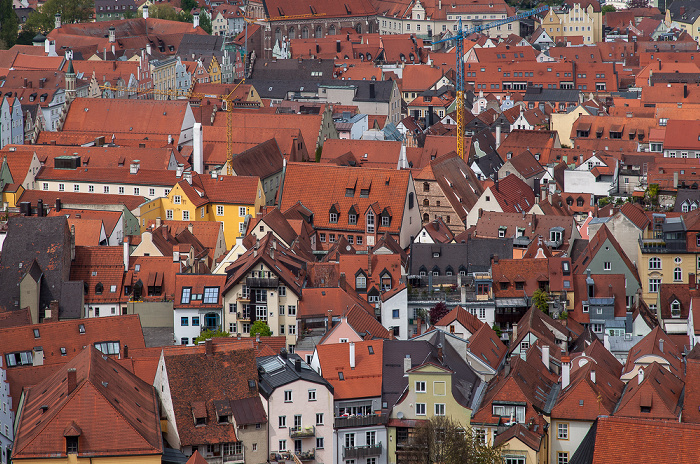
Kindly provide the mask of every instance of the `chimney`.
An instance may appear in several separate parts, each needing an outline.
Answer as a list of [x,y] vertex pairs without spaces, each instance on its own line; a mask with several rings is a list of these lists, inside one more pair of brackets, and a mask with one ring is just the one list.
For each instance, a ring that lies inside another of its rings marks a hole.
[[405,373],[412,368],[411,358],[409,354],[406,354],[404,360],[404,373]]
[[495,134],[496,142],[496,149],[498,149],[500,145],[501,141],[501,129],[500,125],[497,125],[496,128],[496,136]]
[[369,278],[372,274],[372,253],[370,249],[368,249],[368,273],[367,277]]
[[191,186],[192,182],[192,171],[187,171],[183,172],[183,177]]
[[148,19],[149,15],[149,10],[148,5],[144,5],[143,8],[143,17],[144,19]]
[[562,364],[562,389],[564,389],[569,385],[570,381],[570,356],[562,356],[561,360]]
[[664,350],[664,341],[661,337],[659,340],[659,349],[663,354]]
[[[152,51],[151,43],[150,42],[146,44],[146,51],[147,55],[151,55]],[[145,14],[148,14],[146,10]]]
[[591,382],[595,384],[596,382],[596,372],[593,368],[592,370],[591,368],[590,375]]
[[192,159],[193,169],[199,174],[204,174],[203,151],[203,145],[202,124],[195,122],[193,126],[193,161]]
[[124,359],[128,358],[128,345],[125,344],[123,348],[123,357]]
[[531,219],[532,229],[533,231],[536,229],[537,225],[537,221],[538,221],[537,217],[535,213],[532,213],[531,215]]
[[76,234],[75,229],[75,225],[71,225],[70,227],[71,239],[71,261],[75,261],[75,236]]
[[498,173],[496,170],[493,175],[494,177],[494,187],[496,191],[499,191],[498,177]]
[[288,357],[288,353],[287,351],[284,347],[280,349],[280,353],[279,353],[281,358],[283,359],[287,359]]
[[116,33],[115,35],[116,29],[115,30],[114,26],[110,26],[109,31],[108,29],[109,35],[109,43],[115,43],[116,41]]
[[640,367],[638,370],[638,384],[640,384],[643,382],[644,378],[644,372],[642,368]]
[[437,356],[440,363],[443,363],[443,348],[442,344],[438,344],[437,349]]
[[673,187],[676,188],[678,187],[678,173],[676,170],[673,175]]
[[212,339],[207,339],[205,342],[205,353],[206,357],[209,357],[213,355],[213,343]]
[[23,87],[26,88],[28,87],[28,78],[25,77],[23,80]]
[[696,289],[696,275],[693,273],[689,273],[689,289],[694,290]]
[[183,175],[184,167],[184,165],[180,164],[179,163],[176,169],[176,177],[179,178]]
[[67,371],[67,392],[69,396],[75,389],[77,385],[77,372],[75,368],[69,368]]
[[155,221],[155,227],[157,228],[161,227],[162,224],[162,220],[160,216],[158,216]]
[[180,258],[179,250],[175,249],[173,251],[173,262],[179,262]]
[[371,100],[375,99],[375,85],[374,83],[370,83],[369,86],[369,97]]
[[256,343],[260,343],[260,335],[258,332],[256,335]]
[[59,317],[59,304],[57,300],[52,300],[49,305],[49,309],[45,311],[44,318],[43,322],[57,322]]
[[688,97],[688,88],[687,84],[684,84],[683,91],[683,97],[684,99]]
[[130,247],[129,249],[129,239],[128,237],[124,237],[123,244],[123,260],[124,268],[125,272],[128,271],[129,267]]
[[346,277],[345,273],[340,273],[339,280],[338,282],[341,289],[346,290]]
[[60,13],[56,13],[55,16],[55,27],[56,29],[61,28],[61,15]]
[[301,372],[301,359],[295,359],[295,369],[297,372]]
[[44,215],[44,209],[43,200],[41,199],[40,198],[37,202],[37,216],[39,217],[43,217]]
[[332,328],[332,310],[328,310],[327,321],[327,331],[330,331]]
[[341,52],[341,42],[340,40],[336,40],[336,52]]
[[550,348],[548,345],[544,345],[543,347],[542,345],[542,361],[546,368],[549,369],[550,363]]
[[195,28],[199,27],[199,13],[197,12],[196,11],[193,15],[193,28]]
[[349,358],[350,368],[353,369],[355,368],[355,343],[350,341],[349,346]]

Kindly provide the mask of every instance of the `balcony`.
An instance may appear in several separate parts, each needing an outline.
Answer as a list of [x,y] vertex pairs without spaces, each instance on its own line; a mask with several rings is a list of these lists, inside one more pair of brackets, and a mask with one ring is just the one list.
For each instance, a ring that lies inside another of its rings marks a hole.
[[299,453],[295,453],[296,457],[301,461],[310,461],[315,459],[315,449],[310,449],[310,450]]
[[300,427],[289,427],[289,434],[290,438],[300,438],[311,437],[315,436],[315,426],[310,426],[304,427],[298,426]]
[[265,278],[263,277],[247,277],[246,280],[246,285],[249,289],[256,288],[278,288],[279,284],[279,279],[276,277]]
[[350,447],[343,447],[343,459],[358,459],[370,457],[379,456],[382,454],[382,443],[376,443],[378,444],[364,446]]
[[340,417],[335,417],[334,424],[335,428],[358,427],[378,425],[384,423],[386,419],[386,415],[369,414],[371,415],[360,415]]
[[223,456],[223,462],[226,463],[242,463],[245,461],[244,457],[244,453],[239,453],[235,454],[227,455]]
[[639,238],[639,243],[642,253],[683,253],[687,251],[685,239],[681,239],[665,240],[661,238],[649,239],[643,239]]

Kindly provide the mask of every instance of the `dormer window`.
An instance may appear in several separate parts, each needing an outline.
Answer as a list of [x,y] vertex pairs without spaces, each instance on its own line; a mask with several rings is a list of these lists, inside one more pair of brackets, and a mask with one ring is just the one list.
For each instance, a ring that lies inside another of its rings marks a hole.
[[386,291],[390,290],[392,286],[391,281],[391,274],[388,272],[386,272],[381,275],[381,285],[382,291]]
[[104,287],[103,289],[103,284],[100,282],[98,282],[95,287],[95,294],[99,295],[103,293]]
[[356,290],[365,290],[367,286],[367,280],[365,275],[361,272],[356,275],[355,282],[355,286]]
[[348,223],[352,225],[358,224],[357,223],[357,215],[352,213],[348,215]]
[[381,216],[381,226],[384,227],[389,227],[390,223],[390,218],[388,215],[385,215]]
[[338,221],[338,213],[332,212],[331,212],[329,216],[329,219],[330,223],[337,223]]
[[375,231],[375,214],[371,211],[369,211],[366,216],[366,232],[369,233],[374,233]]
[[75,436],[67,436],[66,439],[66,453],[69,454],[78,454],[79,450],[79,437]]
[[678,300],[674,300],[671,304],[671,316],[674,318],[680,318],[681,314],[681,306],[679,301]]

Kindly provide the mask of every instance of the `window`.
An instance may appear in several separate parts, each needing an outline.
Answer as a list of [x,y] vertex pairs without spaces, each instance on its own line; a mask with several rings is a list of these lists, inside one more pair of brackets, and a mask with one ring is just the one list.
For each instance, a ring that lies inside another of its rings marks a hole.
[[680,317],[681,313],[681,306],[679,301],[678,300],[674,300],[671,305],[671,313],[672,317],[676,318]]
[[519,456],[506,456],[505,459],[505,464],[526,464],[526,462],[525,457]]
[[345,436],[345,447],[348,448],[354,448],[355,446],[355,433],[346,433]]
[[288,305],[288,310],[287,314],[290,316],[296,316],[296,306],[294,305]]
[[239,215],[240,217],[244,217],[247,213],[247,211],[246,207],[239,207]]
[[674,270],[673,277],[674,275],[674,282],[678,282],[682,281],[682,271],[680,267],[675,267]]
[[203,304],[217,304],[219,295],[219,287],[205,287],[203,297]]
[[284,402],[292,402],[292,390],[285,390],[284,393]]
[[316,413],[316,425],[324,425],[324,414],[322,413]]
[[308,401],[316,401],[316,390],[314,389],[309,389],[308,392]]
[[149,188],[149,196],[155,196],[155,189],[153,188]]
[[173,199],[173,203],[176,204],[181,204],[181,196],[179,195],[174,195]]
[[324,438],[322,437],[317,437],[316,440],[316,448],[319,449],[323,449],[324,447]]
[[658,293],[661,280],[660,278],[650,278],[648,282],[649,282],[649,292],[652,293]]
[[649,259],[649,269],[652,270],[660,270],[661,268],[661,259],[658,257],[653,257]]
[[375,229],[375,217],[374,213],[370,211],[367,215],[366,218],[366,232],[369,233],[374,233]]
[[66,453],[69,454],[77,454],[79,451],[79,437],[78,437],[68,436],[70,437],[66,437]]
[[569,457],[569,453],[567,452],[557,452],[557,464],[568,464]]
[[288,326],[288,334],[291,335],[296,335],[296,325],[294,324],[292,324]]
[[433,406],[435,406],[435,415],[438,416],[444,416],[445,414],[445,404],[437,403]]
[[332,223],[337,223],[338,221],[338,214],[334,212],[331,212],[330,215],[329,221]]
[[604,262],[604,270],[607,271],[611,271],[611,262]]
[[184,221],[188,221],[190,219],[189,212],[189,211],[184,210],[186,211],[182,211],[182,220]]
[[279,451],[286,451],[286,440],[279,440]]
[[98,342],[94,344],[95,348],[105,354],[111,355],[115,355],[119,354],[120,350],[120,346],[119,342],[115,341],[110,341],[106,342]]
[[181,304],[188,304],[190,303],[191,293],[191,287],[185,287],[182,289],[181,300]]
[[416,393],[425,393],[426,391],[426,382],[424,381],[416,381],[415,384],[415,389]]
[[88,193],[94,193],[94,185],[89,185],[88,188]]
[[181,317],[181,326],[188,326],[189,324],[189,317]]
[[366,434],[366,445],[369,446],[375,446],[377,442],[376,441],[376,431],[367,431]]
[[390,223],[390,219],[389,216],[382,216],[381,219],[381,223],[382,227],[389,227]]
[[279,428],[285,428],[286,426],[286,416],[278,416],[278,424]]
[[134,187],[133,190],[133,194],[135,195],[139,195],[140,193],[140,188],[136,187]]
[[58,189],[61,193],[62,192],[65,190],[65,185],[63,183],[59,183],[58,185]]
[[222,205],[217,205],[216,208],[216,215],[219,216],[223,216],[224,214],[224,206]]
[[424,403],[416,403],[416,415],[426,415],[426,404]]
[[78,184],[74,184],[74,192],[80,192],[80,185]]
[[33,365],[33,356],[32,351],[25,351],[23,352],[18,352],[6,354],[7,367],[12,367],[26,365]]
[[284,315],[285,313],[285,305],[279,305],[279,315]]
[[398,319],[399,317],[399,311],[398,309],[394,309],[393,311],[392,309],[392,318],[394,319]]
[[43,183],[42,185],[42,189],[44,190],[48,190],[49,188],[49,184],[47,183]]
[[602,333],[603,331],[603,324],[598,323],[594,323],[593,322],[592,327],[593,332],[598,333]]
[[279,286],[278,289],[278,293],[280,297],[282,297],[286,296],[286,287],[284,286]]
[[569,439],[568,430],[568,423],[558,423],[557,428],[557,438],[560,440],[567,440]]
[[200,325],[200,321],[199,316],[193,316],[192,319],[192,325],[193,327],[197,327]]
[[366,277],[362,274],[358,274],[356,277],[356,281],[355,286],[357,290],[362,290],[366,289]]

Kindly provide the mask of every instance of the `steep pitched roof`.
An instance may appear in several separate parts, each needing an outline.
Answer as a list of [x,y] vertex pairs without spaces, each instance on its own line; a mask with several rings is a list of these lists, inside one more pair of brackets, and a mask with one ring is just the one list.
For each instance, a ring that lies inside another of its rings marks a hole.
[[612,414],[622,394],[625,384],[616,376],[605,369],[599,369],[594,363],[589,363],[572,373],[570,384],[562,390],[552,411],[552,418],[592,421],[601,414],[608,415]]
[[[640,383],[636,377],[628,382],[623,395],[614,413],[615,416],[678,420],[682,411],[682,402],[684,387],[684,382],[656,362],[643,369],[643,378]],[[648,412],[644,412],[643,408],[649,408]]]
[[436,323],[435,326],[440,327],[446,327],[456,320],[458,322],[468,330],[473,336],[484,324],[477,317],[470,313],[460,306],[457,306],[453,309]]
[[94,246],[88,247],[76,246],[75,253],[75,260],[71,266],[71,279],[77,281],[84,281],[87,291],[84,296],[87,303],[104,303],[125,301],[127,297],[123,296],[122,287],[124,275],[124,267],[123,248],[119,246]]
[[[350,360],[350,343],[342,343],[318,345],[317,350],[322,376],[334,387],[334,399],[346,399],[382,396],[383,340],[373,340],[354,343],[355,355],[355,367],[351,369]],[[342,372],[343,380],[339,379]]]
[[681,352],[668,335],[662,330],[660,326],[657,326],[631,349],[628,354],[627,360],[623,369],[623,373],[630,373],[635,367],[637,363],[647,356],[657,356],[662,358],[668,363],[670,371],[678,378],[684,379],[684,370],[682,365]]
[[[94,347],[88,346],[62,369],[27,391],[13,450],[13,457],[19,459],[56,457],[57,453],[64,456],[65,436],[81,436],[79,456],[119,456],[160,455],[163,451],[157,397],[152,386],[139,379],[113,360],[105,357]],[[66,390],[71,386],[68,369],[75,369],[76,383],[72,390]],[[86,414],[84,404],[91,404],[100,414]],[[106,433],[107,430],[117,433]]]
[[505,346],[496,333],[489,325],[484,323],[468,340],[467,348],[477,357],[495,370],[497,371],[508,351],[507,347]]
[[529,211],[536,203],[534,192],[528,185],[515,175],[513,174],[507,176],[489,189],[499,204],[503,212],[514,212],[521,213]]

